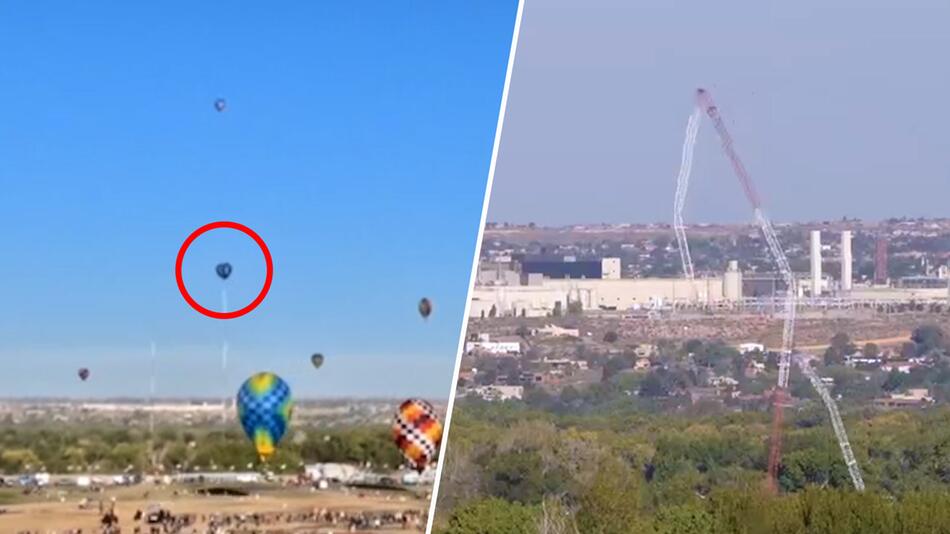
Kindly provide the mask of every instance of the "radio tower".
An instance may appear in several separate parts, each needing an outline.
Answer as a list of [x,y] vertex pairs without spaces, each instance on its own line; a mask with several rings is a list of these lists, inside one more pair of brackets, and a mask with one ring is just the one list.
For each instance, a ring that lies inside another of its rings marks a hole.
[[697,106],[690,116],[687,125],[686,136],[682,150],[681,166],[676,181],[676,190],[674,198],[673,228],[676,237],[684,275],[698,294],[698,290],[695,283],[694,270],[686,235],[683,215],[687,194],[693,159],[693,152],[702,116],[702,110]]
[[795,282],[790,266],[771,223],[763,211],[760,199],[748,172],[735,150],[732,138],[725,126],[719,112],[708,91],[701,88],[696,93],[697,103],[711,119],[722,144],[722,148],[732,164],[733,169],[752,208],[755,219],[762,232],[774,261],[786,284],[786,291],[782,346],[779,358],[779,374],[776,388],[773,397],[773,426],[771,435],[768,468],[768,484],[771,491],[777,493],[777,473],[781,455],[781,441],[784,409],[793,345],[796,308]]
[[787,388],[791,353],[793,348],[794,326],[796,309],[795,294],[795,283],[792,271],[771,222],[764,213],[759,196],[744,165],[734,149],[733,141],[725,126],[717,108],[708,92],[700,87],[696,94],[697,103],[711,119],[722,144],[723,150],[730,161],[734,171],[753,210],[755,219],[763,234],[771,254],[786,284],[785,315],[783,330],[782,352],[779,367],[779,389]]
[[886,237],[882,235],[877,238],[875,245],[875,261],[874,282],[877,284],[886,284],[889,278],[888,267],[888,242]]
[[[696,95],[697,104],[711,119],[722,143],[723,150],[732,163],[733,169],[753,209],[755,218],[765,238],[771,254],[787,286],[782,350],[780,355],[778,383],[773,398],[774,406],[768,468],[768,483],[770,491],[777,492],[777,472],[781,457],[781,446],[783,415],[793,348],[796,307],[795,284],[793,274],[770,221],[762,210],[760,200],[749,175],[734,149],[733,142],[709,93],[703,89],[698,89]],[[833,428],[854,486],[859,491],[864,491],[864,483],[835,402],[812,368],[808,359],[800,356],[795,359],[805,375],[819,394],[829,413]],[[687,143],[695,139],[695,132],[687,129]],[[685,190],[681,193],[678,185],[677,200],[685,197]],[[682,219],[678,223],[682,229]],[[677,210],[682,211],[678,203]]]

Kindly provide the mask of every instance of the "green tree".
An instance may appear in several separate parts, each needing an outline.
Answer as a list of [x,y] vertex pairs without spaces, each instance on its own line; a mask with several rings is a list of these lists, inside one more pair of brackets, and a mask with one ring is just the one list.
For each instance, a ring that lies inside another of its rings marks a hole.
[[603,337],[603,341],[607,343],[615,343],[619,338],[618,333],[612,330],[610,330],[605,333]]
[[901,388],[904,383],[906,376],[896,369],[892,369],[888,375],[881,388],[888,392],[892,392]]
[[824,365],[829,366],[843,365],[845,361],[844,354],[839,351],[833,347],[826,348],[824,355]]
[[767,527],[767,510],[766,497],[759,492],[728,489],[715,492],[711,495],[709,504],[710,512],[716,523],[715,533],[732,534],[762,534],[776,532]]
[[853,354],[857,352],[857,348],[851,341],[849,336],[845,333],[839,332],[832,337],[829,348],[825,351],[824,359],[826,365],[839,365],[844,364],[845,356]]
[[850,338],[846,333],[840,332],[832,336],[830,343],[830,347],[834,349],[838,352],[842,354],[850,354],[846,351],[852,346]]
[[519,502],[526,504],[534,504],[539,503],[545,492],[545,484],[541,458],[537,451],[515,451],[496,455],[491,459],[486,467],[487,475],[487,488],[490,495],[501,497],[507,500]]
[[698,339],[691,339],[686,342],[684,346],[684,350],[688,353],[696,353],[700,351],[703,346],[703,342]]
[[659,373],[654,371],[647,374],[640,385],[639,395],[645,397],[664,397],[669,395],[669,392],[664,381],[659,375]]
[[639,501],[640,489],[638,476],[627,465],[615,458],[607,458],[602,461],[591,484],[581,495],[579,499],[580,507],[577,513],[578,531],[587,534],[632,534],[641,532],[640,525]]
[[900,502],[897,514],[897,521],[903,529],[899,532],[912,533],[934,533],[946,531],[950,522],[950,494],[943,492],[915,492],[904,496]]
[[936,325],[922,325],[914,330],[910,339],[916,344],[916,355],[923,355],[935,350],[944,350],[947,346],[947,339],[942,329]]
[[695,505],[681,505],[659,509],[653,520],[653,534],[717,534],[714,518],[705,510]]
[[582,399],[582,396],[578,390],[572,386],[568,385],[562,389],[559,395],[560,401],[565,404],[570,404]]
[[33,470],[39,468],[40,460],[34,452],[27,448],[20,448],[16,449],[7,449],[0,453],[0,465],[2,465],[4,472],[11,473],[20,472],[26,470]]
[[605,364],[603,368],[602,378],[602,382],[606,382],[622,370],[630,368],[631,364],[629,358],[622,356],[617,356],[609,359]]
[[895,519],[895,508],[890,501],[878,494],[847,491],[835,491],[827,489],[809,489],[796,497],[803,522],[808,527],[808,532],[831,533],[845,532],[865,534],[891,534],[899,531]]
[[109,458],[109,464],[115,469],[122,470],[131,465],[135,470],[141,470],[145,467],[146,461],[146,453],[144,444],[140,444],[125,442],[114,445]]
[[455,509],[448,522],[448,526],[439,532],[439,534],[537,534],[537,512],[533,507],[529,507],[497,498],[487,498],[470,502]]
[[698,348],[693,351],[696,364],[704,367],[711,368],[727,369],[731,367],[734,360],[740,358],[740,354],[733,348],[720,341],[715,342],[700,344]]
[[838,452],[823,446],[821,449],[807,449],[794,451],[784,456],[782,460],[782,470],[780,474],[780,484],[785,491],[798,491],[810,485],[819,486],[831,485],[835,487],[846,487],[850,486],[850,480],[846,467],[841,460]]
[[539,534],[577,534],[577,527],[575,519],[569,506],[565,504],[563,497],[547,496],[541,504],[537,527]]
[[918,353],[918,349],[917,345],[913,342],[906,342],[902,344],[900,353],[902,358],[910,358],[916,356]]

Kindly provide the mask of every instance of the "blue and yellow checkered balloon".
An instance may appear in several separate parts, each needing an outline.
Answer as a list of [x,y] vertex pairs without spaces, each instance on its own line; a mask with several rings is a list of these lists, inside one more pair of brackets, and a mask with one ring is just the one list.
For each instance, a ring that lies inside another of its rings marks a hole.
[[287,383],[277,375],[269,372],[261,372],[250,377],[243,384],[237,393],[237,405],[239,418],[246,434],[253,443],[262,460],[265,460],[273,454],[276,446],[284,435],[288,427],[292,411],[291,391]]

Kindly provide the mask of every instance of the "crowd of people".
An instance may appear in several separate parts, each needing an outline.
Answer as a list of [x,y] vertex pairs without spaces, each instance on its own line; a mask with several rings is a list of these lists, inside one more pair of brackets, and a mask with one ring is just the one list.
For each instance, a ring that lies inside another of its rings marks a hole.
[[218,514],[208,517],[206,533],[229,532],[291,532],[291,530],[279,530],[281,526],[290,527],[299,525],[337,527],[349,532],[371,530],[384,528],[411,529],[421,529],[425,526],[422,516],[418,511],[387,512],[383,511],[361,512],[333,511],[324,509],[312,511],[283,512],[241,514]]
[[398,511],[350,511],[325,509],[272,512],[195,514],[175,514],[163,509],[156,512],[147,513],[138,510],[133,517],[133,524],[123,531],[115,513],[110,510],[102,515],[100,528],[94,530],[82,529],[69,529],[52,533],[48,531],[21,531],[16,534],[133,534],[288,534],[305,532],[301,528],[327,528],[335,532],[362,532],[383,529],[411,530],[422,531],[425,527],[425,516],[418,510]]

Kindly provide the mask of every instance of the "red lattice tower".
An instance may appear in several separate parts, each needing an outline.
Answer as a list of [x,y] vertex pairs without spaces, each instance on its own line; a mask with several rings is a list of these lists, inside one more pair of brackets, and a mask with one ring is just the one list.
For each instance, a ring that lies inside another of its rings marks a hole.
[[773,258],[786,283],[787,289],[782,347],[779,357],[779,372],[778,381],[773,396],[773,425],[770,443],[767,485],[770,490],[777,492],[778,487],[777,476],[781,458],[783,414],[787,395],[788,377],[794,341],[795,305],[794,289],[795,285],[794,277],[787,259],[772,225],[762,210],[761,200],[749,174],[735,149],[733,139],[727,130],[719,110],[708,91],[701,88],[696,91],[696,103],[709,116],[721,141],[723,150],[731,163],[735,174],[751,206]]
[[778,484],[778,472],[781,461],[782,441],[782,436],[784,420],[784,410],[786,403],[786,391],[782,388],[775,388],[773,392],[773,417],[767,470],[768,474],[766,480],[767,489],[773,494],[777,494],[779,489]]
[[888,267],[888,242],[886,236],[879,236],[876,241],[875,248],[875,266],[874,279],[876,284],[886,284],[889,278]]

